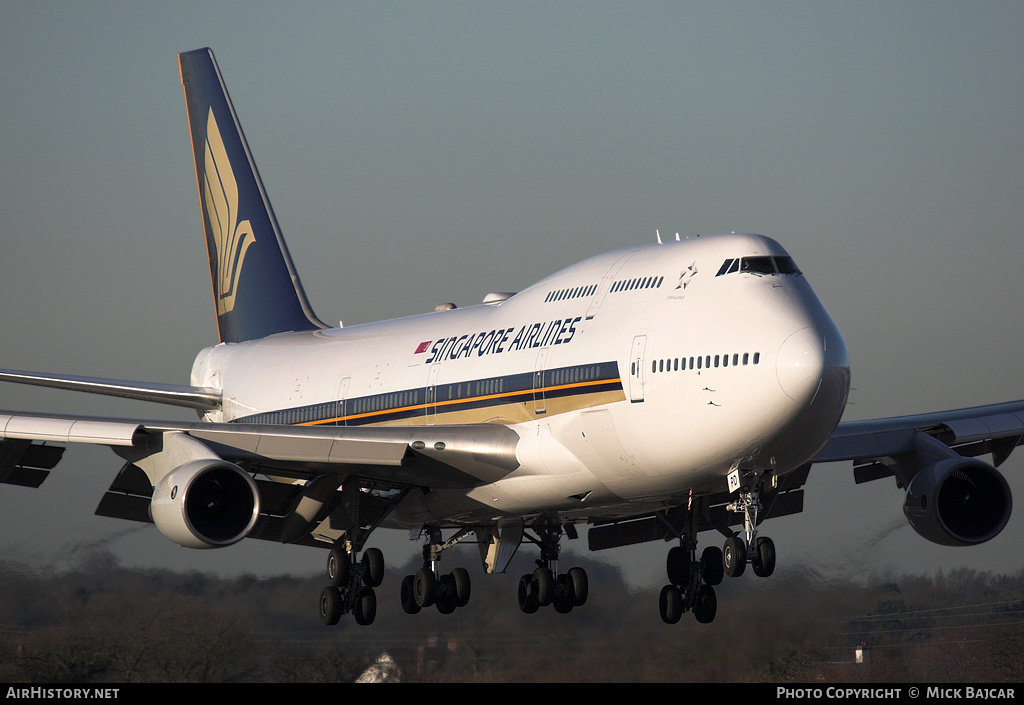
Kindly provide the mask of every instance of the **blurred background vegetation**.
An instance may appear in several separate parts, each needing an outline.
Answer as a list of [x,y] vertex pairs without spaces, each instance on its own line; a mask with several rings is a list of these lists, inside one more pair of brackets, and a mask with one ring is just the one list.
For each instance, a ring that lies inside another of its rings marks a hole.
[[[446,617],[431,609],[414,616],[403,614],[397,597],[401,577],[419,566],[389,567],[384,584],[378,590],[378,617],[371,627],[358,627],[349,616],[333,629],[319,623],[317,601],[323,577],[231,578],[121,568],[112,556],[100,552],[67,573],[43,575],[0,560],[0,683],[258,682],[353,682],[384,655],[393,662],[391,676],[405,682],[647,682],[1024,682],[1024,570],[1007,576],[966,570],[947,573],[875,577],[860,585],[825,581],[800,570],[781,571],[767,581],[746,575],[718,587],[719,609],[715,623],[701,626],[689,614],[677,625],[664,625],[657,614],[657,590],[631,591],[616,568],[575,555],[572,562],[588,569],[591,587],[589,603],[563,616],[548,607],[531,616],[520,613],[515,601],[517,574],[486,576],[474,569],[471,604]],[[461,562],[472,568],[468,552],[446,552],[446,570]],[[866,663],[855,663],[855,649],[862,645]]]

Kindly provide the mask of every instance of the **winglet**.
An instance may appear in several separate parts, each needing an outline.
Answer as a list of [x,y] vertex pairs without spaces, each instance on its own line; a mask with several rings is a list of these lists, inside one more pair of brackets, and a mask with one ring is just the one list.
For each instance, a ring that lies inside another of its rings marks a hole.
[[179,54],[179,63],[186,102],[201,207],[210,265],[220,338],[221,342],[240,342],[288,331],[314,330],[327,327],[314,314],[305,295],[212,51],[205,48]]

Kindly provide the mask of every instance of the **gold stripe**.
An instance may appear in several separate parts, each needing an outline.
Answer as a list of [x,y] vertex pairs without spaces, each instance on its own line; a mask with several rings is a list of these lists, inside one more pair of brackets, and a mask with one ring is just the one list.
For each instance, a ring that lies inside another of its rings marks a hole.
[[[620,378],[608,379],[544,387],[539,390],[524,390],[450,400],[374,411],[315,421],[303,422],[296,425],[309,426],[324,425],[343,421],[417,410],[426,410],[429,406],[434,406],[434,415],[460,415],[490,413],[500,408],[513,407],[533,403],[533,400],[519,401],[509,404],[491,406],[481,409],[472,409],[449,412],[436,409],[438,407],[511,397],[518,395],[586,387],[621,382]],[[625,399],[624,391],[620,389],[609,392],[584,393],[568,398],[544,399],[546,406],[564,406],[566,402],[588,397],[609,395],[615,397],[606,402],[575,404],[554,413],[560,413]],[[402,424],[425,425],[426,420],[424,415],[422,424],[416,423],[417,418],[378,422],[376,425]],[[539,414],[531,413],[533,418],[552,415],[551,412]],[[519,420],[530,420],[526,418]]]

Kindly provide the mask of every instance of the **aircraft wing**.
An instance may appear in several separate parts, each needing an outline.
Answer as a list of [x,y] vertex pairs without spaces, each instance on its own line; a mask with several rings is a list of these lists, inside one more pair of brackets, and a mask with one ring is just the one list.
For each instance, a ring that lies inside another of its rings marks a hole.
[[[998,467],[1024,439],[1024,400],[997,404],[916,415],[841,423],[828,442],[811,461],[815,463],[853,460],[855,467],[855,479],[859,483],[894,475],[902,482],[913,478],[917,468],[935,451],[942,451],[933,441],[937,441],[962,457],[975,457],[992,452],[994,466]],[[910,477],[899,477],[902,472]]]
[[516,446],[520,437],[511,429],[498,425],[387,427],[314,427],[193,422],[187,423],[30,414],[0,411],[0,482],[38,488],[61,458],[65,448],[54,444],[82,443],[108,446],[127,461],[95,510],[98,515],[140,521],[153,521],[153,508],[162,479],[176,473],[173,484],[185,486],[193,481],[193,469],[202,472],[232,462],[232,471],[252,477],[253,491],[258,487],[258,520],[248,537],[315,545],[314,531],[324,531],[325,520],[338,504],[338,488],[343,486],[363,488],[367,515],[384,517],[389,501],[370,497],[372,489],[389,498],[400,497],[410,488],[470,488],[498,480],[517,469]]
[[219,408],[221,404],[221,394],[219,390],[208,388],[152,383],[79,376],[0,369],[0,381],[86,392],[139,400],[187,407],[203,410]]
[[110,446],[126,457],[150,455],[165,433],[182,433],[201,442],[220,458],[232,462],[244,462],[263,474],[275,474],[304,479],[325,473],[352,474],[384,482],[434,488],[467,488],[496,481],[518,467],[515,450],[519,435],[504,426],[487,424],[454,426],[366,427],[315,427],[196,422],[188,423],[40,415],[0,411],[0,439],[36,442],[96,444]]

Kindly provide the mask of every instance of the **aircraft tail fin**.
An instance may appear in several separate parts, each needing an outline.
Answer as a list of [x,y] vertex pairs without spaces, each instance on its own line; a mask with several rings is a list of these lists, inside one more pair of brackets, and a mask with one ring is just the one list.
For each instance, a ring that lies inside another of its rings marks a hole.
[[305,295],[212,51],[204,48],[179,54],[179,63],[185,96],[221,342],[240,342],[264,337],[275,333],[326,328],[313,312]]

